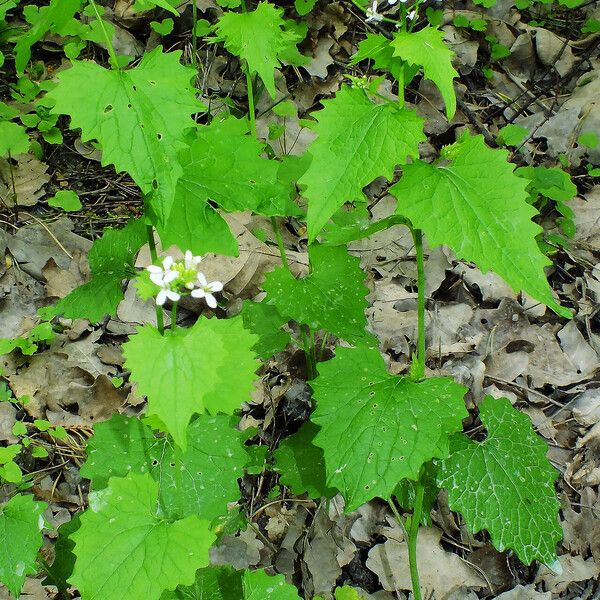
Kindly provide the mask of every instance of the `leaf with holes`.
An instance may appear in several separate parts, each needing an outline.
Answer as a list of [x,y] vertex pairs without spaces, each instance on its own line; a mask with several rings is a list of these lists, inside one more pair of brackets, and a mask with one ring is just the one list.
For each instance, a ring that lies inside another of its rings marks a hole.
[[276,7],[268,2],[260,2],[254,11],[238,13],[229,11],[222,15],[217,25],[217,37],[212,41],[223,41],[226,49],[233,54],[245,60],[251,74],[257,73],[271,97],[275,99],[275,90],[274,69],[280,66],[280,60],[301,41],[302,37],[292,30],[286,28],[286,23],[282,17],[283,9]]
[[175,589],[179,584],[190,585],[194,580],[196,570],[209,564],[208,550],[217,537],[209,530],[208,523],[194,515],[178,521],[168,522],[158,509],[158,484],[148,475],[131,474],[124,478],[111,478],[107,488],[89,494],[89,509],[81,516],[81,527],[72,535],[75,545],[76,564],[70,583],[77,587],[82,597],[90,600],[143,598],[149,600],[158,600],[164,590]]
[[538,213],[527,201],[527,181],[513,173],[515,166],[507,161],[508,152],[504,150],[493,150],[487,147],[482,136],[471,137],[467,132],[458,142],[444,149],[443,156],[449,163],[434,165],[418,161],[404,167],[402,179],[390,190],[398,199],[397,212],[411,220],[414,226],[424,231],[430,246],[449,245],[459,258],[475,262],[483,272],[492,270],[502,277],[517,292],[523,290],[562,316],[571,317],[570,312],[555,301],[543,269],[552,262],[540,251],[535,238],[543,229],[530,219]]
[[395,33],[391,45],[394,50],[394,57],[399,57],[410,65],[419,66],[423,68],[424,77],[432,81],[439,89],[446,106],[446,112],[448,119],[452,119],[456,109],[456,97],[453,85],[453,79],[459,75],[452,66],[453,53],[444,42],[444,32],[427,26],[416,32],[399,31]]
[[404,478],[416,480],[423,464],[434,458],[446,458],[449,452],[449,436],[462,429],[462,419],[467,416],[463,398],[467,389],[455,383],[449,378],[430,378],[418,383],[405,378],[388,374],[382,357],[376,347],[359,346],[355,348],[337,348],[335,358],[319,365],[319,376],[311,383],[317,406],[310,419],[322,428],[313,439],[316,445],[323,448],[327,475],[327,484],[340,490],[346,501],[346,510],[351,511],[374,497],[389,499],[398,482]]
[[3,550],[0,554],[0,580],[9,590],[14,597],[18,598],[27,576],[37,573],[38,569],[36,562],[38,552],[42,545],[43,540],[41,531],[44,525],[42,514],[47,507],[46,503],[34,501],[33,496],[17,494],[6,503],[0,507],[0,546]]
[[334,99],[323,101],[324,109],[316,114],[318,122],[314,128],[319,137],[308,147],[313,159],[307,171],[298,182],[300,186],[306,186],[303,195],[309,202],[307,220],[311,243],[330,218],[344,203],[364,198],[362,189],[376,178],[382,176],[391,179],[396,166],[404,163],[409,156],[418,158],[418,144],[425,139],[423,132],[423,121],[415,112],[403,109],[392,103],[374,104],[363,90],[343,86]]
[[514,408],[506,398],[496,399],[488,396],[479,406],[480,419],[487,430],[487,438],[481,443],[474,442],[461,434],[456,441],[457,448],[442,462],[438,483],[447,489],[450,507],[463,515],[473,534],[487,528],[495,548],[501,551],[511,548],[526,565],[536,559],[550,566],[556,559],[556,544],[563,538],[558,513],[560,506],[554,486],[558,474],[546,458],[547,444],[533,432],[529,417]]
[[96,425],[87,449],[88,459],[81,469],[82,476],[91,479],[95,490],[107,486],[109,477],[124,477],[130,472],[141,474],[150,473],[159,484],[159,497],[164,514],[169,515],[174,511],[181,510],[183,516],[197,514],[209,520],[227,514],[227,504],[238,501],[240,494],[238,482],[250,457],[244,445],[247,435],[237,430],[235,418],[222,415],[213,416],[201,415],[188,426],[188,448],[180,457],[181,478],[179,488],[176,484],[173,449],[166,438],[156,438],[151,429],[137,419],[115,415],[108,421]]
[[179,160],[184,171],[176,186],[173,208],[167,221],[158,227],[163,246],[176,245],[186,248],[197,254],[212,252],[230,255],[237,254],[237,244],[226,223],[208,201],[218,204],[225,211],[249,211],[268,216],[300,215],[300,211],[291,199],[293,187],[278,180],[278,171],[281,163],[263,158],[264,145],[254,138],[248,135],[246,122],[232,117],[222,121],[216,119],[208,126],[199,126],[197,136],[191,146],[180,153]]
[[114,316],[117,307],[124,296],[122,285],[123,279],[131,277],[135,274],[135,257],[146,240],[146,227],[142,219],[132,219],[122,230],[107,229],[99,240],[95,241],[88,255],[88,261],[92,275],[90,281],[74,290],[54,306],[44,311],[47,318],[61,314],[70,319],[85,318],[95,324],[107,315]]
[[123,346],[126,359],[125,366],[131,370],[131,379],[138,383],[138,393],[148,396],[148,414],[159,416],[176,443],[185,450],[187,446],[187,429],[192,414],[207,412],[214,414],[220,412],[231,414],[250,398],[256,371],[259,365],[252,349],[258,338],[245,329],[240,318],[223,320],[200,318],[191,328],[165,332],[164,337],[153,327],[148,325],[138,328],[137,333]]
[[369,291],[364,283],[365,275],[359,266],[360,260],[349,255],[345,247],[327,247],[313,243],[308,250],[312,272],[305,278],[295,279],[286,267],[280,267],[267,274],[263,287],[267,294],[266,301],[274,304],[281,315],[300,324],[306,324],[313,330],[324,330],[348,341],[353,341],[364,337],[367,323],[364,312],[368,304],[365,298]]
[[73,67],[59,74],[57,86],[45,96],[56,103],[51,112],[70,115],[72,128],[81,128],[83,141],[97,140],[102,146],[102,166],[113,164],[117,171],[127,171],[145,195],[152,192],[154,213],[161,222],[166,221],[171,209],[176,182],[181,172],[176,153],[184,146],[184,131],[196,125],[191,115],[203,109],[190,82],[194,75],[194,70],[179,63],[181,52],[164,53],[160,46],[143,56],[139,65],[129,70],[107,70],[92,62],[73,61]]

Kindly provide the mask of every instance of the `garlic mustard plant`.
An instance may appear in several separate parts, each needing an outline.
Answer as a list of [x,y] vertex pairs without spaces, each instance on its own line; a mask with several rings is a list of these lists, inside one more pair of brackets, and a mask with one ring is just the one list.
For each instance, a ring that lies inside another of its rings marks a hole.
[[[50,0],[30,29],[14,35],[15,71],[23,74],[35,45],[47,33],[76,39],[81,48],[100,40],[109,53],[105,64],[77,59],[58,74],[42,100],[56,122],[64,114],[83,141],[94,141],[102,150],[102,162],[130,175],[144,200],[144,214],[120,229],[107,229],[89,251],[90,280],[40,313],[45,318],[89,319],[93,324],[114,317],[131,279],[156,303],[156,322],[140,324],[123,345],[123,376],[146,400],[144,417],[118,415],[95,425],[81,474],[91,482],[87,508],[77,520],[60,527],[56,568],[45,566],[50,581],[66,597],[74,586],[83,600],[176,600],[209,588],[228,600],[255,598],[298,600],[302,591],[260,569],[240,572],[210,565],[209,549],[246,521],[254,521],[258,510],[240,492],[239,479],[262,469],[278,474],[259,478],[280,487],[260,492],[290,500],[290,492],[328,500],[340,493],[350,511],[375,498],[383,499],[407,533],[407,551],[415,600],[422,599],[416,554],[418,532],[441,489],[447,490],[449,507],[459,513],[474,535],[484,529],[498,550],[511,550],[522,561],[554,564],[561,533],[554,483],[557,473],[546,457],[547,446],[535,433],[528,417],[505,399],[479,398],[476,410],[466,411],[466,388],[449,377],[429,376],[426,366],[425,247],[450,246],[460,258],[499,275],[517,292],[525,292],[564,320],[572,316],[550,287],[544,269],[552,263],[540,249],[527,172],[516,172],[506,150],[488,147],[483,137],[465,132],[433,159],[419,156],[426,136],[423,119],[405,103],[405,90],[419,74],[439,89],[449,120],[456,112],[454,56],[441,30],[425,20],[421,2],[395,1],[352,0],[378,32],[368,31],[349,64],[373,64],[380,78],[353,77],[310,115],[314,138],[303,156],[280,157],[257,133],[256,104],[261,93],[261,117],[272,120],[269,136],[277,134],[279,104],[265,110],[277,96],[275,70],[286,64],[298,68],[311,62],[299,49],[307,28],[293,18],[306,15],[316,3],[296,0],[294,12],[269,1],[218,0],[213,23],[200,22],[193,2],[192,65],[183,64],[182,53],[157,46],[129,65],[112,45],[114,29],[95,0]],[[403,376],[390,374],[366,319],[369,290],[359,259],[348,252],[347,244],[399,224],[413,235],[417,278],[417,320],[410,372]],[[187,316],[178,325],[177,304],[185,297],[201,298],[213,309],[224,283],[206,278],[200,254],[238,255],[238,240],[225,215],[236,212],[253,213],[270,225],[282,261],[263,278],[263,301],[245,300],[240,315]],[[292,343],[304,351],[312,396],[309,417],[297,432],[286,437],[256,435],[272,445],[251,446],[249,434],[238,430],[240,414],[251,401],[260,366]],[[34,573],[42,536],[37,522],[46,505],[19,494],[0,507],[0,579],[17,598],[27,575]],[[246,82],[246,99],[231,98],[216,110],[199,102],[197,51],[200,32],[218,53],[234,55]],[[282,217],[306,221],[309,272],[300,278],[291,271],[281,231]],[[396,202],[395,213],[377,222],[370,219],[362,190],[381,177]],[[466,416],[488,432],[483,442],[471,439],[462,429]],[[164,247],[188,248],[182,258],[158,257],[155,235]],[[145,0],[137,6],[179,14],[167,0]],[[146,244],[153,264],[140,274],[135,258]],[[388,77],[398,98],[378,93],[382,77]],[[27,148],[27,133],[20,130],[11,150]],[[172,302],[171,327],[164,327],[163,305]],[[323,361],[326,343],[335,345],[334,359]],[[9,343],[7,351],[20,351],[25,344]]]

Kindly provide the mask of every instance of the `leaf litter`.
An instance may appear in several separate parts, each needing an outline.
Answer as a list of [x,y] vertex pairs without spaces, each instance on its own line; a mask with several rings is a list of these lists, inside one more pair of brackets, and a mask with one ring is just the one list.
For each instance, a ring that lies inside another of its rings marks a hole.
[[[532,298],[514,292],[496,276],[461,261],[446,246],[428,251],[428,361],[432,374],[470,380],[472,405],[478,405],[484,395],[505,396],[531,416],[538,431],[551,444],[550,457],[560,473],[562,512],[561,572],[540,566],[526,570],[510,552],[482,562],[479,550],[492,548],[486,535],[473,536],[450,511],[442,494],[432,516],[432,526],[421,530],[419,564],[424,588],[438,599],[476,597],[491,594],[501,598],[593,598],[600,569],[600,499],[600,426],[598,305],[600,298],[600,187],[587,178],[570,204],[574,212],[575,236],[559,257],[550,278],[554,290],[575,308],[575,318],[566,325]],[[33,489],[55,509],[74,511],[83,504],[88,489],[78,474],[91,425],[116,413],[137,414],[143,407],[128,382],[116,387],[113,379],[126,375],[119,347],[136,322],[152,320],[129,289],[114,318],[96,325],[62,319],[62,332],[36,355],[2,357],[3,379],[16,397],[30,396],[21,413],[10,403],[0,402],[0,440],[10,443],[15,420],[43,418],[68,428],[72,447],[57,445],[46,463],[51,473],[38,479]],[[390,524],[387,507],[375,499],[346,515],[337,497],[328,505],[292,495],[270,505],[250,475],[241,484],[256,505],[249,527],[211,550],[212,564],[232,564],[237,568],[268,566],[291,577],[303,577],[304,591],[330,598],[334,585],[354,584],[372,599],[405,598],[410,582],[402,530]],[[597,58],[580,65],[589,43],[565,32],[527,24],[526,16],[500,1],[494,9],[498,20],[489,23],[495,39],[512,50],[512,58],[498,65],[483,94],[496,116],[483,124],[475,97],[462,90],[453,126],[496,135],[504,116],[531,130],[519,153],[530,163],[545,164],[565,153],[578,176],[585,162],[600,164],[600,150],[576,143],[582,130],[599,131],[597,103],[600,67]],[[36,218],[21,214],[16,226],[0,233],[3,259],[0,275],[1,338],[27,334],[37,309],[66,294],[88,277],[86,256],[91,241],[107,223],[101,220],[93,233],[42,204],[59,184],[56,173],[37,159],[17,157],[12,165],[17,203],[8,183],[10,166],[0,163],[0,198],[11,208],[26,207]],[[416,336],[415,258],[411,238],[398,226],[350,245],[367,273],[371,304],[367,312],[390,373],[406,373]],[[292,77],[275,76],[276,99],[288,98],[297,106],[298,116],[279,119],[291,141],[272,140],[273,152],[300,154],[314,135],[298,120],[341,86],[337,63],[346,63],[356,47],[353,31],[357,25],[344,3],[321,4],[309,20],[308,64]],[[207,272],[225,273],[225,296],[234,307],[238,301],[260,296],[263,278],[279,261],[267,221],[240,212],[226,215],[240,247],[240,257],[207,256]],[[263,391],[246,413],[263,437],[287,435],[281,412],[292,410],[287,399],[273,405],[268,418],[263,403],[284,377],[291,377],[293,354],[279,353],[262,379]],[[481,13],[471,5],[469,11],[445,10],[443,31],[459,58],[456,68],[467,78],[490,51],[486,41],[454,22],[457,15],[470,19]],[[206,91],[235,92],[236,81],[222,56],[214,55]],[[138,55],[143,47],[128,30],[148,17],[130,14],[119,28],[123,53]],[[296,274],[306,270],[305,232],[285,236]],[[423,81],[418,90],[426,100],[416,103],[421,117],[444,110],[438,94]],[[27,579],[23,598],[53,597],[37,579]],[[385,203],[370,190],[371,218],[383,218]],[[546,85],[555,68],[562,97],[555,104]],[[501,586],[493,585],[500,562],[509,566]],[[127,185],[116,177],[118,202],[128,198]],[[433,136],[445,136],[449,128],[441,118]],[[202,15],[219,8],[212,2],[200,2]],[[184,318],[193,319],[200,307],[188,304]],[[138,258],[138,266],[150,263],[146,247]],[[124,2],[116,2],[115,14],[123,19]],[[259,121],[259,132],[267,139],[269,129]],[[525,81],[535,82],[528,92]]]

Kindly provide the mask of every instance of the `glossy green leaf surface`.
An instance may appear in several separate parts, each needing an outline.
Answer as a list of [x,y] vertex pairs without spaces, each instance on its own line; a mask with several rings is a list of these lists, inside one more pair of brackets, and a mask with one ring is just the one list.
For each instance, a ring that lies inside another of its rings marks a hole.
[[158,511],[158,484],[148,475],[129,474],[126,478],[111,478],[107,488],[89,494],[89,509],[81,518],[81,527],[72,535],[75,545],[76,564],[70,582],[77,587],[83,598],[91,600],[143,598],[149,600],[158,600],[163,591],[192,583],[197,569],[209,565],[208,550],[217,537],[209,530],[208,523],[194,515],[171,523]]
[[153,209],[159,221],[164,222],[170,214],[176,182],[181,172],[177,159],[177,151],[183,147],[184,131],[196,124],[190,116],[203,108],[197,100],[191,82],[194,71],[180,63],[181,52],[164,53],[159,45],[153,52],[146,53],[137,67],[127,70],[107,70],[92,62],[74,61],[71,68],[60,73],[58,86],[46,95],[56,102],[53,112],[71,116],[71,128],[81,128],[83,141],[97,140],[102,148],[102,165],[113,164],[117,171],[126,171],[145,194],[153,193]]
[[51,314],[62,314],[69,319],[86,318],[95,324],[107,315],[114,316],[118,305],[124,296],[122,280],[135,274],[134,264],[137,253],[146,241],[146,227],[141,219],[133,219],[122,229],[106,229],[102,237],[95,241],[88,255],[91,277],[90,281],[75,289],[50,309]]
[[469,527],[474,533],[484,529],[489,532],[494,546],[501,551],[511,548],[526,565],[535,560],[551,565],[556,559],[556,544],[563,537],[558,515],[560,505],[553,485],[558,473],[546,458],[547,444],[533,432],[530,417],[513,408],[508,399],[487,397],[479,406],[479,416],[487,431],[487,438],[479,444],[461,435],[452,454],[442,462],[438,484],[448,489],[449,506],[463,515]]
[[343,86],[334,99],[322,101],[325,108],[314,115],[318,121],[314,128],[319,137],[308,147],[313,159],[307,171],[299,181],[299,186],[305,186],[303,195],[309,202],[307,220],[310,241],[314,241],[319,232],[331,217],[344,203],[363,198],[362,189],[380,175],[391,180],[396,166],[405,163],[407,157],[418,157],[418,144],[425,139],[422,128],[423,120],[412,111],[405,110],[392,103],[373,103],[363,90]]
[[252,349],[258,338],[245,329],[240,318],[224,320],[200,318],[191,328],[167,331],[163,337],[156,328],[148,325],[138,328],[137,333],[123,346],[126,359],[125,366],[131,370],[131,378],[138,383],[138,392],[148,397],[148,414],[158,416],[165,425],[177,444],[185,450],[187,443],[187,428],[192,414],[206,412],[232,414],[244,401],[249,400],[258,363]]
[[308,251],[312,271],[306,278],[295,279],[287,269],[280,267],[267,274],[263,287],[267,294],[267,301],[275,305],[280,314],[301,324],[306,324],[313,330],[325,330],[349,341],[359,339],[365,335],[366,319],[364,312],[367,306],[366,296],[369,290],[364,283],[365,275],[359,266],[360,260],[349,255],[345,247],[327,247],[319,245],[310,245]]
[[397,31],[391,44],[394,49],[394,56],[399,57],[411,65],[419,66],[423,68],[424,77],[432,81],[438,88],[444,100],[448,119],[452,119],[456,109],[456,97],[453,86],[453,79],[459,75],[452,65],[453,53],[444,42],[444,31],[427,26],[416,32]]
[[570,312],[555,301],[544,271],[551,262],[540,250],[535,238],[543,229],[531,220],[538,211],[527,202],[527,180],[514,175],[514,165],[507,162],[507,150],[494,150],[487,147],[482,137],[465,134],[459,141],[444,149],[444,157],[449,163],[434,165],[418,161],[405,167],[402,179],[390,190],[398,199],[398,213],[410,219],[414,226],[424,231],[431,247],[444,244],[451,247],[459,258],[474,262],[484,272],[491,270],[501,276],[516,291],[525,291],[560,315],[569,318]]
[[316,405],[310,420],[321,427],[313,442],[324,450],[328,485],[338,488],[346,500],[346,510],[351,511],[374,497],[389,499],[397,483],[403,478],[416,479],[423,464],[433,458],[445,458],[449,454],[449,435],[462,429],[462,419],[467,416],[463,399],[466,389],[447,378],[429,378],[419,383],[400,377],[388,374],[383,360],[377,348],[361,346],[354,348],[337,348],[335,358],[319,365],[319,375],[312,383]]
[[6,503],[0,507],[0,546],[2,550],[0,554],[0,581],[8,588],[12,595],[18,598],[27,576],[37,573],[38,569],[36,562],[37,555],[43,541],[41,531],[44,524],[42,514],[47,507],[47,503],[34,501],[33,496],[17,494]]

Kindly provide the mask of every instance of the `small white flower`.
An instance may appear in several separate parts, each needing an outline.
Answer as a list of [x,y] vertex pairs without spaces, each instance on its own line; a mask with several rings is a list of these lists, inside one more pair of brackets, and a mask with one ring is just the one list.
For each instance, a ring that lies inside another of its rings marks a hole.
[[202,256],[194,256],[190,250],[186,250],[184,258],[185,268],[187,270],[196,269],[202,260]]
[[374,0],[371,8],[366,9],[366,22],[379,22],[383,20],[383,16],[377,12],[378,5],[378,1]]
[[415,17],[417,13],[415,10],[412,10],[408,12],[406,16],[408,17],[406,18],[412,21]]
[[217,302],[212,292],[219,292],[223,290],[223,284],[218,281],[211,282],[209,283],[203,273],[198,273],[198,279],[199,287],[195,289],[191,292],[191,296],[197,298],[204,298],[209,306],[214,309],[217,305]]
[[181,297],[180,294],[173,290],[168,287],[168,284],[163,284],[156,298],[156,304],[160,306],[164,305],[167,299],[171,300],[173,302],[179,301]]

